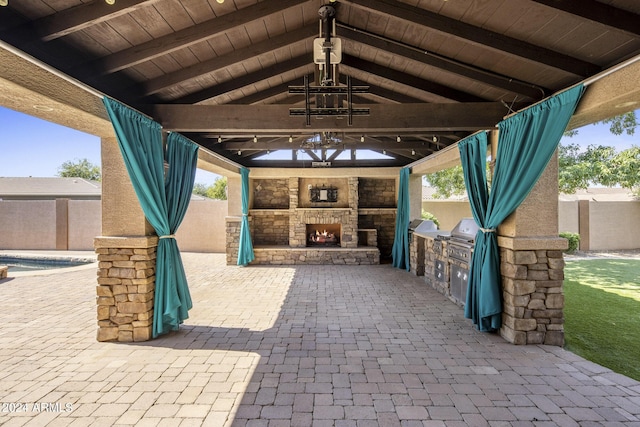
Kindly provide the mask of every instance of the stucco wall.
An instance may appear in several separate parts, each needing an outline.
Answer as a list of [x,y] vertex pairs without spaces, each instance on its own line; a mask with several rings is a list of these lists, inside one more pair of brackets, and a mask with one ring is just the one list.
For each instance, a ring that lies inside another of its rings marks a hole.
[[68,205],[68,250],[94,250],[93,239],[101,233],[101,200],[69,200]]
[[591,250],[607,250],[636,249],[640,248],[640,201],[629,201],[625,202],[589,202],[589,238]]
[[[608,202],[601,202],[589,201],[588,206],[589,212],[582,218],[588,218],[589,224],[589,235],[585,237],[588,239],[589,250],[615,250],[640,249],[640,201]],[[424,201],[423,209],[434,214],[440,223],[440,230],[450,230],[456,225],[460,218],[472,216],[468,202],[464,201],[456,202],[432,201]],[[558,206],[559,224],[559,232],[570,232],[579,233],[579,217],[580,213],[578,201],[560,201]],[[586,238],[581,236],[582,241]]]
[[422,201],[422,210],[429,212],[435,216],[439,222],[441,230],[452,230],[462,218],[472,217],[472,215],[469,203],[466,201],[454,202],[456,201]]
[[12,201],[0,201],[0,249],[26,249],[43,250],[56,248],[56,200],[42,201]]
[[[56,200],[48,201],[0,201],[0,249],[17,250],[53,250],[60,249],[60,236],[57,236],[56,224],[65,223],[64,219],[56,218]],[[212,200],[192,200],[183,222],[177,233],[177,239],[181,250],[196,252],[225,252],[226,243],[225,220],[227,213],[227,202]],[[66,250],[94,250],[94,237],[101,235],[101,201],[68,200],[68,217],[66,223],[68,229]]]
[[579,233],[579,218],[578,201],[559,201],[559,213],[558,224],[559,232],[566,232]]
[[226,249],[225,217],[227,216],[228,208],[227,201],[217,200],[192,200],[190,204],[184,219],[176,235],[179,247],[181,251],[191,252],[224,253]]

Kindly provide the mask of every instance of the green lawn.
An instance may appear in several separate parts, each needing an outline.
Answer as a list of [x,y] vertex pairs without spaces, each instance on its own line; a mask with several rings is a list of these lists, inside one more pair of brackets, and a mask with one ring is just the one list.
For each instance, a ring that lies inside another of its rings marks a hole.
[[567,349],[587,359],[640,381],[640,260],[571,260],[566,262],[564,287],[565,297],[565,337]]

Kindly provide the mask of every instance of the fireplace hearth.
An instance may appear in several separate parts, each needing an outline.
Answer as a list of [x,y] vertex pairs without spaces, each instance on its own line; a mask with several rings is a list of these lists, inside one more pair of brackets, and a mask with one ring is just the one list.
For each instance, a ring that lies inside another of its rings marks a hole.
[[306,228],[307,242],[306,247],[340,247],[340,242],[341,224],[307,224]]

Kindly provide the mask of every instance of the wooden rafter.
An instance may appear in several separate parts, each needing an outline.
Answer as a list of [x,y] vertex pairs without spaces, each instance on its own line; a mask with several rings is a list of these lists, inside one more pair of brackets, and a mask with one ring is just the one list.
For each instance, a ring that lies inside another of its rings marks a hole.
[[519,81],[509,76],[504,76],[466,64],[461,63],[458,61],[428,52],[401,42],[373,35],[365,30],[343,24],[338,24],[338,31],[340,36],[350,40],[383,50],[392,54],[397,55],[468,78],[489,85],[526,96],[533,99],[542,99],[549,90],[529,83]]
[[356,5],[372,12],[390,16],[439,31],[471,42],[505,52],[575,74],[584,77],[598,73],[602,69],[598,66],[561,53],[478,27],[441,15],[397,1],[385,0],[350,0],[350,4]]
[[396,70],[347,54],[343,54],[341,65],[351,68],[360,70],[398,83],[403,84],[418,90],[437,95],[444,98],[459,102],[481,102],[487,100],[471,94],[449,87],[417,77],[413,75]]
[[147,42],[118,52],[98,60],[84,67],[85,72],[76,72],[79,76],[91,77],[85,74],[99,68],[104,74],[112,73],[135,65],[215,37],[238,26],[244,25],[256,20],[262,19],[274,13],[279,13],[288,8],[303,3],[308,0],[280,0],[276,2],[261,2],[247,7],[235,12],[204,22]]
[[172,101],[181,104],[191,104],[200,102],[246,86],[252,85],[261,81],[266,80],[276,75],[304,67],[310,68],[312,64],[310,63],[308,55],[302,55],[286,61],[274,64],[261,70],[243,76],[239,76],[231,80],[195,93],[184,96]]
[[640,15],[630,12],[593,0],[581,0],[578,2],[570,0],[532,0],[537,3],[597,22],[610,27],[621,29],[637,36],[640,35]]
[[317,32],[317,25],[309,25],[300,29],[287,33],[282,34],[260,42],[251,45],[243,49],[237,50],[225,55],[184,68],[172,73],[164,75],[148,81],[144,85],[144,96],[148,96],[170,87],[232,65],[237,64],[265,53],[274,51],[283,47],[288,46],[313,37]]

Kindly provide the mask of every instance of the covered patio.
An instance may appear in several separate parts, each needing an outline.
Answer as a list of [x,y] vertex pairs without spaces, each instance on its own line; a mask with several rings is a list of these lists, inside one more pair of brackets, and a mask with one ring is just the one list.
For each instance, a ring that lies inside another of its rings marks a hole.
[[60,426],[87,425],[198,425],[218,427],[333,426],[339,427],[488,426],[636,426],[640,421],[640,384],[555,346],[513,346],[496,335],[475,331],[457,306],[410,273],[387,266],[346,266],[326,272],[322,266],[227,266],[224,255],[184,253],[183,257],[195,305],[188,319],[179,331],[145,343],[103,343],[95,341],[95,269],[91,268],[39,276],[26,275],[0,281],[2,310],[0,316],[0,424],[7,426],[36,425]]
[[[394,265],[408,268],[407,221],[420,216],[421,175],[461,163],[460,146],[476,152],[471,162],[466,154],[462,161],[483,172],[488,155],[491,166],[500,165],[501,132],[498,124],[524,108],[538,108],[559,93],[586,88],[567,118],[569,129],[632,110],[640,106],[640,36],[637,25],[640,10],[636,0],[584,1],[579,9],[566,2],[527,0],[503,2],[461,2],[349,1],[289,0],[280,2],[232,1],[227,2],[148,0],[28,2],[11,1],[0,9],[0,104],[102,137],[102,235],[95,240],[99,259],[97,313],[98,341],[144,341],[179,327],[191,305],[184,281],[165,278],[181,269],[173,229],[150,213],[152,186],[134,174],[125,145],[140,151],[139,164],[151,164],[158,193],[164,192],[165,167],[171,189],[190,172],[163,156],[173,137],[197,152],[197,167],[229,177],[229,208],[226,233],[226,264],[298,263],[313,259],[328,263],[375,264],[380,253],[393,245]],[[504,257],[494,261],[490,283],[495,305],[490,327],[512,344],[562,344],[562,250],[567,242],[557,236],[557,164],[553,138],[546,135],[524,144],[530,153],[549,143],[539,171],[521,180],[529,186],[502,221],[482,228]],[[307,225],[340,223],[339,247],[324,250],[341,252],[330,260],[306,248]],[[114,105],[151,125],[155,141],[128,140],[118,128]],[[159,294],[166,290],[185,297],[169,304],[181,314],[164,313]],[[256,260],[252,249],[259,237],[285,254],[259,248]],[[265,188],[277,203],[258,206]],[[489,145],[469,144],[470,140],[486,132]],[[179,225],[178,208],[163,212]],[[166,315],[168,323],[157,330],[151,323]],[[273,150],[286,153],[286,158],[270,159]],[[523,263],[546,271],[526,273]],[[519,156],[513,154],[501,164],[511,166]],[[270,230],[280,227],[279,235],[263,233],[267,223]],[[383,195],[368,200],[362,194]],[[516,199],[508,191],[503,199]],[[534,294],[536,307],[528,307]]]

